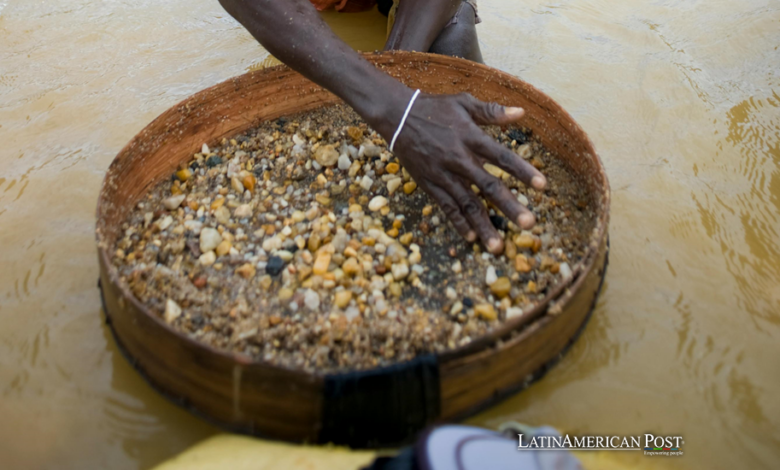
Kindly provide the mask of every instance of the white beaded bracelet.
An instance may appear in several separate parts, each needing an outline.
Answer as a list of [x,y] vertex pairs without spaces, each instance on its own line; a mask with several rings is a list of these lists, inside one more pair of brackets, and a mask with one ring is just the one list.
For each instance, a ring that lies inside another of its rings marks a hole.
[[398,127],[393,137],[389,148],[392,153],[393,151],[394,145],[398,137],[401,132],[407,118],[414,103],[416,99],[420,93],[420,89],[417,89],[413,95],[400,122]]

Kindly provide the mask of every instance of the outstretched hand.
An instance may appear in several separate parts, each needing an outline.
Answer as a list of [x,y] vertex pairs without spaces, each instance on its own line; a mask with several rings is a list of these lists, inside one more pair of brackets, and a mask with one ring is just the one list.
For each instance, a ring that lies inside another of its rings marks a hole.
[[488,213],[481,200],[471,189],[472,183],[480,189],[480,193],[512,221],[523,229],[530,229],[535,223],[535,216],[521,204],[500,179],[487,172],[482,165],[490,162],[534,189],[543,190],[547,180],[537,169],[486,134],[478,125],[506,125],[518,121],[525,114],[521,108],[504,107],[494,103],[484,103],[467,94],[453,95],[435,95],[421,94],[414,104],[395,146],[395,154],[420,187],[438,203],[459,233],[470,242],[480,239],[490,252],[497,254],[503,252],[503,241],[489,219]]

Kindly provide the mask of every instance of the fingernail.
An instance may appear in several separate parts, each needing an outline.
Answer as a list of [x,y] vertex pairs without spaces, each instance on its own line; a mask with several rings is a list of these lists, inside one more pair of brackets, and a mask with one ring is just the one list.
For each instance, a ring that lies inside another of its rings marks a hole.
[[522,214],[518,218],[518,224],[521,228],[526,229],[532,228],[535,224],[535,217],[533,213],[527,212]]
[[546,178],[543,176],[539,175],[532,177],[531,183],[532,187],[539,190],[544,189],[546,185]]
[[466,236],[467,241],[472,242],[474,242],[475,241],[477,236],[475,232],[473,231],[469,231]]
[[524,112],[523,108],[517,107],[505,107],[505,114],[508,118],[513,119],[518,119],[524,115]]
[[487,245],[490,252],[498,252],[501,248],[501,240],[498,238],[490,238]]

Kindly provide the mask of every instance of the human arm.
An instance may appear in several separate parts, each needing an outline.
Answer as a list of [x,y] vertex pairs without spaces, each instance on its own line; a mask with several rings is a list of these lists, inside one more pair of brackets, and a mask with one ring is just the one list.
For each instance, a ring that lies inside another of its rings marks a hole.
[[[544,188],[545,178],[529,164],[489,138],[476,124],[508,124],[521,118],[523,110],[479,102],[467,95],[441,96],[422,94],[415,103],[396,144],[396,155],[421,188],[430,194],[443,209],[459,233],[470,241],[480,238],[493,253],[503,250],[503,243],[493,227],[481,202],[469,188],[473,182],[508,218],[526,229],[534,224],[534,216],[517,201],[500,180],[492,176],[482,168],[483,161],[491,162],[525,182],[539,189]],[[272,54],[298,72],[337,95],[350,105],[378,132],[389,142],[392,138],[413,93],[411,89],[373,66],[339,39],[322,20],[308,0],[219,0],[224,8],[233,16]]]

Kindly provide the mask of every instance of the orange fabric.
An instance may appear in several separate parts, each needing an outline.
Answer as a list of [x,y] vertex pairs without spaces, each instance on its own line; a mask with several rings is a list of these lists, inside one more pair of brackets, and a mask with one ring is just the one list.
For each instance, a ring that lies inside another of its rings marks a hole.
[[322,11],[334,7],[337,11],[345,13],[365,11],[371,9],[376,4],[376,0],[310,0],[317,10]]

